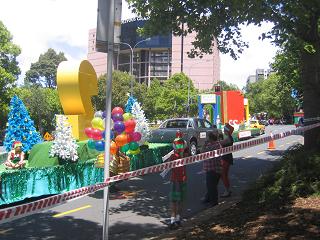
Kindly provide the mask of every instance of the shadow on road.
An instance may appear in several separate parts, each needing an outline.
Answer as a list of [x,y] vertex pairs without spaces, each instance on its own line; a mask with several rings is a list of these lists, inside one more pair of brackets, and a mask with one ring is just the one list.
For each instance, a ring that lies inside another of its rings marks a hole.
[[100,235],[102,231],[100,226],[96,223],[85,220],[80,219],[76,219],[69,216],[58,218],[51,217],[59,212],[53,212],[49,214],[47,213],[41,213],[32,215],[9,223],[1,224],[0,229],[0,239],[11,240],[26,239],[24,240],[47,239],[63,240],[67,239],[70,240],[101,239]]
[[[18,240],[22,239],[27,240],[40,240],[44,239],[67,240],[102,240],[102,226],[93,222],[68,216],[56,218],[51,217],[59,212],[51,212],[50,214],[46,213],[35,214],[9,223],[1,224],[0,229],[0,240]],[[118,223],[110,227],[109,228],[109,239],[121,240],[119,239],[134,240],[141,239],[141,236],[150,234],[154,232],[161,233],[159,225],[151,224],[138,224],[122,223],[120,220]]]

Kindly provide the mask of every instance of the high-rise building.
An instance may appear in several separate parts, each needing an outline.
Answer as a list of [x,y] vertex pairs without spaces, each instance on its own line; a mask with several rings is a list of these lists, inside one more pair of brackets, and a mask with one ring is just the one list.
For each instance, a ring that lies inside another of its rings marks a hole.
[[[131,72],[132,65],[132,73],[138,82],[145,83],[149,86],[152,80],[156,78],[163,82],[175,73],[183,72],[191,78],[196,88],[201,89],[211,89],[220,79],[220,55],[215,43],[212,54],[206,54],[201,58],[189,58],[188,53],[193,48],[192,43],[195,39],[196,33],[191,33],[184,37],[178,36],[174,36],[170,33],[166,35],[153,36],[150,38],[145,38],[138,35],[137,29],[143,26],[146,21],[139,19],[131,19],[123,22],[121,26],[121,40],[120,49],[114,57],[114,68],[122,71]],[[96,51],[95,47],[96,35],[96,29],[91,29],[89,32],[88,53],[87,57],[97,72],[98,76],[106,73],[106,63],[107,55]],[[131,65],[131,53],[133,50],[133,61]]]
[[256,74],[254,75],[249,75],[247,79],[247,86],[250,83],[254,83],[261,80],[267,79],[270,75],[270,74],[274,73],[274,71],[271,67],[270,69],[256,69]]

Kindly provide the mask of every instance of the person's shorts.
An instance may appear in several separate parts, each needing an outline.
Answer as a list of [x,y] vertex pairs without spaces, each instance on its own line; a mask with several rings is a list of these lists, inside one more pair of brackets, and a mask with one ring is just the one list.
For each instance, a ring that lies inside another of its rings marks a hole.
[[170,197],[171,202],[181,202],[185,200],[186,196],[186,182],[181,182],[173,181],[175,182],[171,182],[171,186]]

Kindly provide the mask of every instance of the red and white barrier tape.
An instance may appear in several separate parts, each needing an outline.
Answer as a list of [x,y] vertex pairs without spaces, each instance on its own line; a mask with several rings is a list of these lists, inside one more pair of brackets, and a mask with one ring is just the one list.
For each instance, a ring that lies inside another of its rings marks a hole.
[[307,126],[291,130],[292,131],[283,132],[265,137],[245,142],[237,144],[235,144],[232,146],[209,152],[207,152],[192,156],[180,159],[173,161],[160,164],[121,174],[112,177],[106,178],[106,183],[110,183],[131,178],[138,176],[141,176],[146,174],[160,172],[166,169],[187,165],[197,162],[206,160],[214,157],[221,156],[234,152],[258,145],[266,143],[272,140],[276,140],[287,137],[291,135],[296,135],[309,130],[313,128],[320,127],[320,123]]
[[184,158],[144,168],[107,178],[105,182],[90,186],[81,188],[57,195],[17,206],[15,206],[0,210],[0,223],[8,222],[46,209],[52,207],[59,205],[71,200],[84,196],[102,189],[111,183],[147,174],[160,172],[164,170],[186,165],[210,159],[211,158],[224,155],[258,145],[266,143],[272,140],[275,140],[298,134],[320,126],[320,123],[307,126],[265,137],[241,143],[228,147]]
[[84,187],[53,196],[32,202],[24,204],[3,209],[0,210],[0,224],[33,214],[40,211],[62,204],[75,199],[79,197],[82,197],[91,193],[93,193],[109,185],[105,183],[100,183],[95,185]]

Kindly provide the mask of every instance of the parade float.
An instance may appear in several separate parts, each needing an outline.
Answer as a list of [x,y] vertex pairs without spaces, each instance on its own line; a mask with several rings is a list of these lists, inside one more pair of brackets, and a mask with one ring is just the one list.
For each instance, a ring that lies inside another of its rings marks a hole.
[[[5,138],[6,152],[10,151],[14,142],[19,140],[22,144],[22,149],[25,153],[25,159],[26,163],[23,168],[15,169],[8,169],[3,162],[7,160],[7,155],[2,154],[0,169],[0,207],[4,207],[9,204],[18,202],[29,198],[40,197],[64,192],[74,189],[95,184],[103,181],[104,152],[105,140],[105,115],[103,111],[94,112],[90,97],[97,94],[97,79],[96,74],[92,66],[87,60],[79,62],[63,62],[59,65],[57,75],[57,84],[60,101],[65,115],[56,115],[56,127],[52,141],[43,141],[36,129],[23,103],[18,97],[14,96],[11,101]],[[149,133],[148,122],[140,105],[133,96],[129,96],[125,109],[120,107],[115,107],[112,111],[112,120],[110,158],[110,175],[117,174],[161,163],[164,155],[171,151],[171,144],[164,144],[148,143],[147,138]]]
[[[259,129],[250,127],[250,123],[249,104],[248,99],[245,98],[242,92],[237,90],[229,91],[222,91],[221,92],[219,88],[215,93],[207,94],[202,94],[198,96],[198,118],[205,118],[211,122],[212,124],[216,125],[218,129],[223,129],[224,124],[228,123],[234,127],[233,137],[235,141],[237,141],[248,138],[260,135]],[[209,105],[209,109],[207,113],[204,112],[204,107]]]

